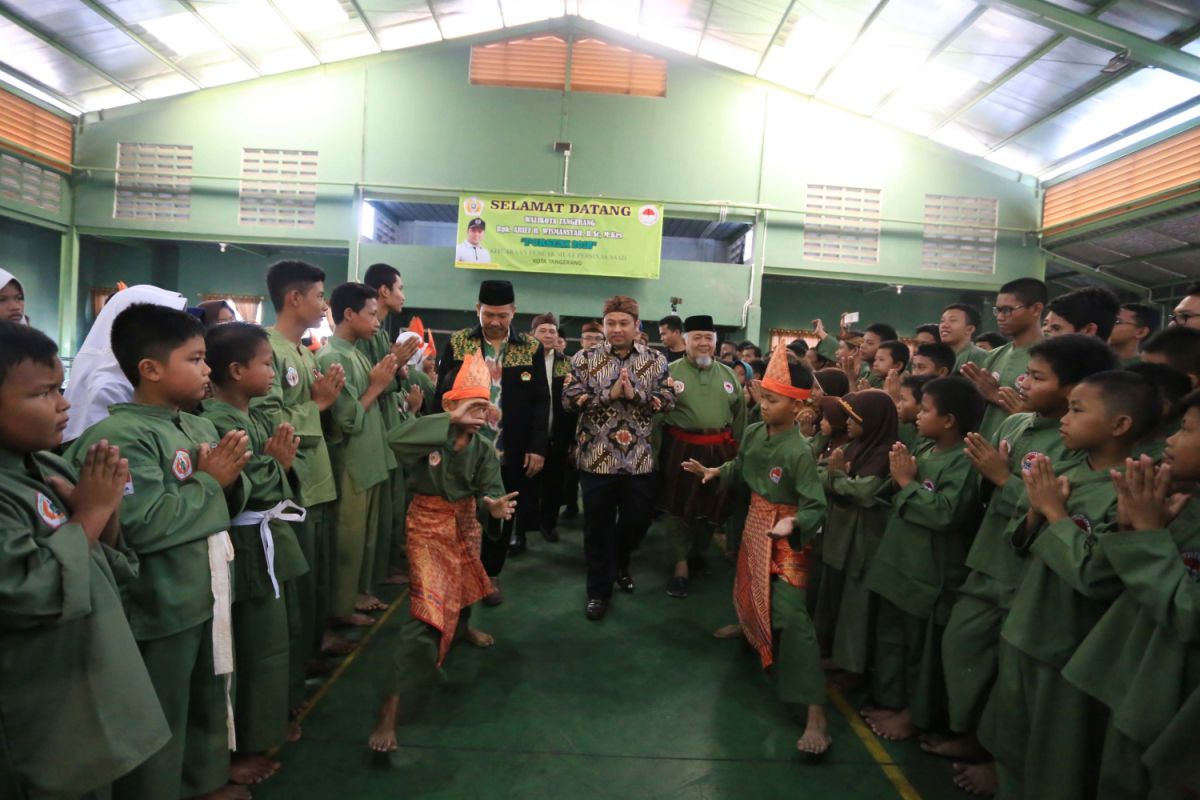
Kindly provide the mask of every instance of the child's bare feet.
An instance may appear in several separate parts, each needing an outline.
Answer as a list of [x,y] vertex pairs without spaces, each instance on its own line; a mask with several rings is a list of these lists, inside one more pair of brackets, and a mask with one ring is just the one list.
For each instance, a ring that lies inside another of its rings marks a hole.
[[864,706],[859,711],[861,716],[868,720],[877,717],[884,717],[896,714],[897,710],[882,707],[868,706]]
[[326,631],[322,639],[321,652],[325,655],[338,657],[347,655],[352,652],[357,648],[357,643],[350,640],[331,631]]
[[347,615],[332,617],[330,621],[333,626],[338,627],[369,627],[375,624],[375,619],[363,613],[352,613]]
[[808,717],[806,727],[796,746],[798,751],[814,755],[820,755],[825,753],[831,745],[832,741],[827,729],[827,720],[822,705],[809,705],[808,710]]
[[987,759],[988,755],[986,751],[978,742],[973,735],[957,736],[950,736],[932,733],[920,736],[920,747],[926,752],[939,756],[958,760],[971,761]]
[[392,573],[383,580],[383,584],[388,585],[407,585],[410,581],[409,576],[405,573]]
[[463,636],[465,642],[479,648],[489,648],[493,646],[496,640],[491,635],[468,626]]
[[388,695],[384,700],[380,708],[376,725],[369,737],[368,744],[369,748],[380,753],[394,752],[398,749],[398,745],[395,733],[395,729],[399,707],[399,695]]
[[272,760],[261,754],[247,753],[235,753],[231,755],[230,768],[230,779],[232,783],[245,786],[261,783],[274,775],[281,767],[280,763]]
[[972,794],[988,797],[992,797],[996,794],[998,783],[995,761],[978,764],[955,763],[953,767],[955,772],[953,779],[956,786]]
[[910,710],[907,708],[897,711],[867,717],[868,723],[877,736],[890,741],[903,741],[917,734],[917,730],[913,724]]
[[355,609],[357,612],[368,613],[387,609],[387,604],[383,603],[379,598],[371,594],[359,594],[356,600]]
[[301,724],[298,720],[293,719],[289,721],[285,738],[288,743],[294,743],[300,741],[302,738],[303,732]]
[[744,633],[741,624],[730,624],[721,627],[714,631],[714,637],[720,639],[725,639],[744,638]]

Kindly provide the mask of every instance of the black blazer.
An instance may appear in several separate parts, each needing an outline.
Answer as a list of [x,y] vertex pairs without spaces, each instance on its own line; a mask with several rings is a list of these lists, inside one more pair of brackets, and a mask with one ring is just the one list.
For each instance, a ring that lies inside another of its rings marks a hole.
[[572,411],[564,411],[562,401],[562,393],[566,378],[570,375],[571,358],[560,354],[556,350],[554,358],[553,377],[550,388],[550,400],[554,413],[550,428],[552,446],[565,449],[575,438],[578,413]]
[[[526,452],[546,457],[548,444],[549,410],[550,392],[546,379],[543,346],[527,334],[514,333],[511,329],[503,357],[500,406],[503,414],[500,422],[504,465],[514,469],[523,469]],[[478,324],[472,328],[463,329],[452,334],[439,361],[436,407],[440,410],[442,396],[451,389],[458,371],[466,355],[482,350],[482,330]]]

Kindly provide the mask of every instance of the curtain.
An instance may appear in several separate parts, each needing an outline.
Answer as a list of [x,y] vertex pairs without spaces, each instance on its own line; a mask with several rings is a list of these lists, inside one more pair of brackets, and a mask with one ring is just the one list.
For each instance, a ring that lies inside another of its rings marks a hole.
[[242,320],[262,324],[262,313],[263,297],[250,295],[234,295],[207,293],[201,295],[201,301],[222,300],[227,300],[232,302]]
[[100,311],[107,302],[109,298],[117,292],[117,287],[94,287],[90,290],[91,304],[91,318],[94,320],[98,315]]

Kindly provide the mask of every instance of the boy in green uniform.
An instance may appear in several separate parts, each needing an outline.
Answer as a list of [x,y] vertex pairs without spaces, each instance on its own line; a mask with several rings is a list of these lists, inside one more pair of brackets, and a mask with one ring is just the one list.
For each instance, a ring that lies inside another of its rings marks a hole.
[[920,439],[916,424],[921,407],[924,387],[934,378],[924,375],[908,375],[899,379],[899,388],[898,397],[892,397],[896,402],[898,417],[897,439],[909,450],[914,450]]
[[[1147,750],[1169,738],[1182,709],[1200,688],[1200,506],[1193,489],[1200,478],[1200,392],[1186,398],[1180,430],[1169,439],[1162,466],[1156,471],[1150,456],[1127,460],[1124,474],[1114,471],[1120,528],[1100,541],[1103,553],[1123,587],[1123,592],[1083,641],[1062,672],[1065,679],[1111,709],[1099,769],[1099,798],[1186,797],[1186,770],[1190,769],[1193,790],[1200,781],[1194,758],[1198,735],[1193,727],[1191,759],[1180,748],[1173,770],[1150,771]],[[1172,482],[1193,486],[1191,494],[1174,492]]]
[[69,407],[61,392],[63,372],[54,343],[39,331],[17,323],[0,321],[0,554],[0,761],[0,796],[22,800],[35,797],[70,800],[104,791],[109,783],[141,764],[168,742],[170,732],[122,608],[120,585],[136,575],[137,560],[124,546],[115,520],[130,472],[117,447],[101,441],[86,448],[79,471],[49,452],[61,444]]
[[902,442],[893,446],[890,456],[890,475],[897,489],[883,539],[866,576],[866,586],[878,595],[871,691],[874,707],[863,712],[870,726],[880,736],[895,742],[942,724],[946,709],[945,688],[941,660],[941,641],[956,593],[966,573],[965,558],[979,515],[978,480],[964,451],[963,438],[977,427],[986,408],[982,397],[971,381],[957,376],[935,379],[924,386],[917,428],[922,440],[912,453]]
[[1019,278],[1003,285],[998,294],[994,311],[1000,333],[1011,339],[1009,343],[990,352],[980,367],[968,360],[960,366],[960,373],[975,382],[989,404],[979,431],[985,441],[993,439],[1002,422],[1010,415],[1020,410],[1020,398],[1017,392],[1029,359],[1029,347],[1041,340],[1041,319],[1048,297],[1045,283],[1033,278]]
[[272,430],[260,410],[250,408],[251,399],[267,394],[273,381],[273,351],[265,329],[248,322],[228,322],[209,329],[206,335],[206,360],[210,368],[213,397],[202,404],[201,416],[213,423],[220,436],[238,430],[248,434],[251,458],[243,472],[250,486],[245,510],[233,519],[230,534],[235,550],[232,619],[236,664],[235,722],[238,742],[231,769],[234,782],[245,785],[261,782],[273,775],[280,765],[263,755],[284,742],[289,712],[290,634],[285,592],[293,591],[295,579],[309,571],[290,522],[303,522],[305,510],[294,503],[299,483],[292,468],[300,442],[289,423],[280,423]]
[[[406,300],[402,278],[398,270],[388,264],[379,263],[369,266],[362,281],[377,292],[378,302],[376,310],[379,326],[371,339],[359,339],[354,345],[370,364],[377,364],[390,354],[394,355],[399,366],[395,380],[379,395],[378,402],[385,433],[392,432],[409,413],[417,413],[422,405],[423,393],[411,379],[419,371],[406,366],[410,359],[423,344],[419,336],[406,337],[393,343],[386,324],[389,314],[401,314]],[[388,583],[403,583],[406,579],[395,555],[402,550],[406,504],[405,476],[398,465],[389,471],[388,480],[379,497],[379,522],[371,584]]]
[[331,406],[341,392],[345,377],[340,364],[321,374],[314,355],[301,341],[308,329],[319,325],[325,314],[324,272],[309,263],[288,260],[275,263],[267,271],[268,292],[276,313],[276,323],[267,333],[273,350],[274,378],[268,395],[253,399],[251,407],[263,413],[270,429],[282,423],[290,424],[301,442],[293,467],[299,481],[298,503],[306,509],[306,520],[292,525],[310,570],[293,581],[292,591],[287,593],[289,612],[297,621],[290,629],[294,638],[290,648],[290,701],[294,710],[304,702],[306,670],[310,666],[320,666],[320,654],[343,655],[354,649],[352,643],[326,629],[333,557],[337,492],[321,422],[321,414]]
[[193,315],[160,306],[137,304],[123,311],[112,324],[112,349],[123,373],[134,387],[133,402],[110,406],[110,416],[83,433],[66,452],[67,461],[82,465],[91,446],[103,440],[119,447],[131,471],[119,517],[126,543],[140,561],[139,575],[123,591],[130,624],[171,730],[171,739],[153,757],[114,784],[114,798],[245,797],[249,793],[239,787],[228,787],[232,726],[228,711],[230,678],[233,670],[229,560],[234,556],[227,532],[233,516],[242,509],[247,490],[241,472],[250,457],[247,434],[234,430],[219,439],[211,422],[180,411],[180,406],[195,407],[204,397],[208,377],[203,326]]
[[1158,309],[1148,305],[1136,303],[1121,304],[1108,339],[1108,345],[1112,348],[1122,367],[1127,367],[1141,362],[1140,352],[1142,346],[1158,329],[1160,315]]
[[367,746],[380,753],[397,750],[395,728],[401,701],[410,703],[435,683],[447,654],[457,639],[485,649],[495,643],[491,636],[469,626],[470,606],[492,592],[492,584],[480,560],[481,529],[476,504],[482,505],[491,519],[511,519],[516,507],[516,492],[505,494],[498,455],[489,441],[477,433],[497,409],[490,402],[491,376],[481,351],[465,357],[442,402],[448,413],[412,420],[389,434],[388,442],[406,468],[413,497],[408,516],[407,545],[411,580],[395,653],[395,667]]
[[[1029,507],[1022,478],[1037,456],[1047,456],[1060,472],[1082,461],[1083,455],[1067,449],[1059,432],[1060,419],[1066,412],[1071,388],[1086,376],[1113,368],[1116,362],[1107,347],[1095,337],[1072,335],[1042,341],[1030,349],[1026,375],[1021,384],[1023,411],[1004,420],[993,442],[974,432],[966,437],[967,455],[982,478],[987,507],[965,562],[969,571],[959,591],[944,634],[942,655],[948,692],[950,730],[959,736],[948,738],[933,735],[922,737],[922,747],[929,752],[959,759],[979,759],[987,756],[975,739],[980,717],[995,681],[1000,630],[1011,604],[1026,561],[1010,544],[1012,526],[1019,525]],[[991,761],[980,764],[956,763],[955,784],[974,793],[994,792],[995,768]]]
[[377,291],[364,284],[351,282],[338,286],[331,295],[330,305],[335,327],[332,335],[317,356],[318,364],[326,371],[335,364],[341,367],[346,378],[341,392],[331,409],[331,457],[339,483],[336,556],[331,607],[331,620],[340,625],[369,626],[375,621],[365,613],[387,608],[371,591],[379,523],[380,498],[396,460],[386,445],[382,414],[377,400],[393,385],[400,362],[390,352],[374,365],[355,347],[358,342],[371,339],[379,328]]
[[954,302],[943,309],[938,326],[940,341],[951,348],[955,354],[955,361],[952,374],[960,373],[964,364],[969,363],[982,366],[987,355],[986,351],[974,344],[973,340],[982,325],[981,315],[978,309],[968,304]]

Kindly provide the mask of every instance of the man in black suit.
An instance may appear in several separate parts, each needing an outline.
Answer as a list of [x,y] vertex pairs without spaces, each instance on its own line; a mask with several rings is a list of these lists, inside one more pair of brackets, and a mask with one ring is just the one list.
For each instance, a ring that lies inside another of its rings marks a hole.
[[[577,414],[563,410],[561,399],[564,382],[570,374],[570,359],[558,352],[555,346],[559,338],[557,318],[550,312],[534,317],[531,324],[533,335],[543,346],[545,352],[544,369],[550,388],[550,404],[549,443],[544,471],[534,480],[537,485],[536,524],[546,542],[559,542],[557,527],[563,495],[569,448],[574,443]],[[524,532],[516,532],[517,541],[510,545],[510,555],[525,550]],[[531,508],[534,497],[524,507]]]
[[[546,375],[544,348],[535,338],[511,329],[516,307],[513,287],[509,281],[486,280],[481,283],[476,310],[480,323],[452,334],[441,356],[435,406],[440,408],[442,395],[450,389],[465,356],[471,353],[482,352],[492,376],[491,399],[503,412],[498,424],[483,427],[480,434],[494,441],[501,463],[502,478],[507,492],[518,492],[518,510],[531,494],[531,479],[543,469],[549,438],[549,387]],[[501,602],[498,580],[514,531],[523,531],[521,521],[530,518],[519,514],[504,523],[487,524],[483,540],[481,560],[497,589],[483,601],[491,606]]]

